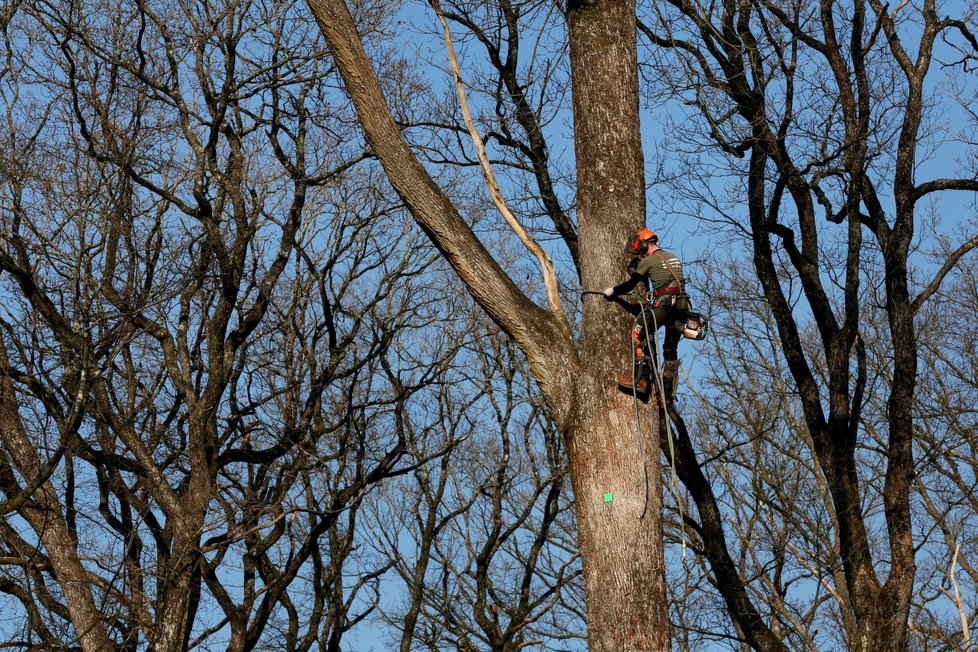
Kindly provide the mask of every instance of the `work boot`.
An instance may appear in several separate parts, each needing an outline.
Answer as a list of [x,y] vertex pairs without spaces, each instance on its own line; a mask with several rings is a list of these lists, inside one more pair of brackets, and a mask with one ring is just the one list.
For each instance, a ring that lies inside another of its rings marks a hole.
[[678,372],[680,364],[679,360],[667,360],[663,362],[662,376],[664,393],[668,402],[674,401],[677,395],[678,381]]
[[619,378],[618,385],[619,389],[629,394],[634,393],[638,395],[648,395],[650,388],[650,384],[646,374],[638,374],[626,373]]

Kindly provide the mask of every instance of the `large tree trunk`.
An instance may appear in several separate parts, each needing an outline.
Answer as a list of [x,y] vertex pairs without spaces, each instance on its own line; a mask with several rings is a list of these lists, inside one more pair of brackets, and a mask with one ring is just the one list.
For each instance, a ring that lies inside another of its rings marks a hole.
[[[201,559],[200,542],[211,498],[214,493],[214,475],[212,451],[216,449],[216,411],[211,398],[220,393],[204,391],[205,398],[196,398],[190,401],[188,423],[191,470],[184,487],[176,493],[179,503],[178,508],[167,511],[167,530],[172,543],[158,580],[158,601],[161,607],[156,619],[154,636],[150,649],[154,652],[175,652],[186,649],[199,600]],[[240,649],[242,634],[240,623],[232,623],[232,635],[228,650]]]
[[[563,318],[531,302],[491,257],[456,210],[414,157],[394,122],[345,3],[341,0],[308,0],[325,35],[369,141],[393,185],[416,219],[485,311],[520,346],[568,444],[571,476],[575,493],[588,608],[589,640],[592,651],[667,650],[669,638],[667,619],[661,531],[661,504],[655,410],[642,407],[644,425],[639,436],[632,399],[616,390],[615,375],[626,368],[630,319],[616,306],[590,296],[585,308],[580,356]],[[628,233],[644,224],[644,175],[639,126],[634,3],[609,1],[570,11],[579,179],[578,206],[583,287],[601,288],[619,281],[625,268],[621,248]]]
[[[644,408],[636,415],[633,398],[616,390],[616,376],[631,369],[628,346],[631,317],[614,305],[595,297],[585,300],[582,324],[583,372],[580,389],[581,421],[569,448],[587,590],[591,650],[653,650],[669,648],[661,525],[661,487],[658,462],[657,411]],[[644,167],[639,120],[635,6],[631,0],[600,0],[596,4],[573,6],[569,14],[577,179],[577,196],[582,284],[586,288],[604,288],[623,279],[625,235],[645,225]],[[613,494],[611,502],[604,502],[605,493]]]
[[[568,432],[568,448],[583,563],[588,612],[589,648],[594,651],[666,650],[669,646],[661,523],[662,502],[657,443],[649,435],[658,425],[652,412],[643,406],[640,436],[631,399],[617,391],[613,377],[623,364],[622,345],[601,347],[601,342],[589,341],[585,344],[585,366],[580,381],[580,419],[576,428]],[[606,336],[624,341],[623,332],[612,327],[617,320],[609,319]]]

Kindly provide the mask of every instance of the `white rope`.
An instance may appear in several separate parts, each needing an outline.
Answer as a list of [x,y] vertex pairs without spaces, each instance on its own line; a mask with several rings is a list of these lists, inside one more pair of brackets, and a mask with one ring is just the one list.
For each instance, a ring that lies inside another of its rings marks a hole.
[[[671,467],[672,488],[679,514],[679,521],[681,533],[682,559],[684,565],[686,560],[686,535],[684,523],[684,515],[676,465],[676,459],[670,418],[668,414],[662,371],[665,362],[657,360],[654,370],[655,383],[660,395],[665,423]],[[652,318],[655,327],[652,333],[652,343],[653,351],[658,352],[657,330],[658,324],[653,309]],[[648,324],[644,300],[640,304],[643,324],[646,331],[646,341],[648,341]],[[643,469],[646,465],[643,443]],[[633,364],[633,378],[635,373]]]
[[[642,429],[637,389],[638,375],[638,369],[636,349],[636,343],[633,341],[634,325],[632,330],[629,334],[629,346],[632,352],[632,386],[633,402],[635,414],[636,432],[639,445],[643,476],[642,480],[644,485],[644,497],[643,508],[639,518],[643,521],[647,512],[649,496],[648,461]],[[641,342],[637,343],[641,346]]]

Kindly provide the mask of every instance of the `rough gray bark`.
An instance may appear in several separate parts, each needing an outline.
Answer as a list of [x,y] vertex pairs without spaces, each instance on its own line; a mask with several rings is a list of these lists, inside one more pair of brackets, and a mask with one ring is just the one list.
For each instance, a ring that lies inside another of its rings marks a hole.
[[[520,347],[567,443],[585,573],[590,648],[597,651],[652,650],[668,648],[657,453],[653,438],[655,414],[648,415],[651,427],[639,439],[631,399],[616,390],[614,378],[626,356],[627,319],[616,306],[597,300],[585,305],[580,354],[563,319],[534,304],[508,277],[480,243],[459,213],[416,160],[394,121],[346,5],[340,0],[310,0],[310,5],[329,44],[368,139],[392,183],[414,217],[465,284],[480,306]],[[578,170],[578,218],[581,236],[580,262],[583,287],[604,287],[621,278],[623,261],[615,256],[628,232],[644,225],[644,177],[638,118],[634,3],[605,1],[570,11]]]
[[[643,439],[637,437],[632,398],[618,392],[615,377],[623,370],[625,335],[630,327],[630,317],[598,298],[584,302],[581,339],[584,374],[581,385],[581,422],[569,446],[585,571],[593,578],[589,586],[588,603],[592,649],[667,649],[669,641],[665,597],[663,550],[661,534],[661,489],[658,470],[657,413],[643,414]],[[573,97],[582,288],[602,288],[623,277],[621,253],[626,234],[645,225],[644,165],[639,122],[635,5],[627,0],[573,5],[568,15]],[[612,503],[603,503],[605,492],[614,494]],[[628,641],[632,647],[614,647],[616,641]]]
[[53,573],[65,597],[65,604],[75,627],[79,643],[84,652],[115,649],[107,633],[90,587],[92,579],[81,564],[73,538],[66,524],[63,510],[57,494],[47,477],[32,495],[19,486],[13,471],[30,482],[41,478],[44,471],[36,450],[31,444],[20,418],[15,392],[11,378],[6,346],[0,337],[0,441],[5,449],[4,459],[0,463],[0,487],[7,496],[24,496],[27,500],[12,500],[7,507],[18,505],[17,510],[38,535],[46,553]]

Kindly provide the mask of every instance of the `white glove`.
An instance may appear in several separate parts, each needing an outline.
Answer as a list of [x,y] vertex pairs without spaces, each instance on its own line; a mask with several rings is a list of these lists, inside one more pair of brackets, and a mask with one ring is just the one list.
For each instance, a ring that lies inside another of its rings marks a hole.
[[609,287],[605,289],[604,289],[602,293],[606,298],[613,298],[615,295],[614,287]]

